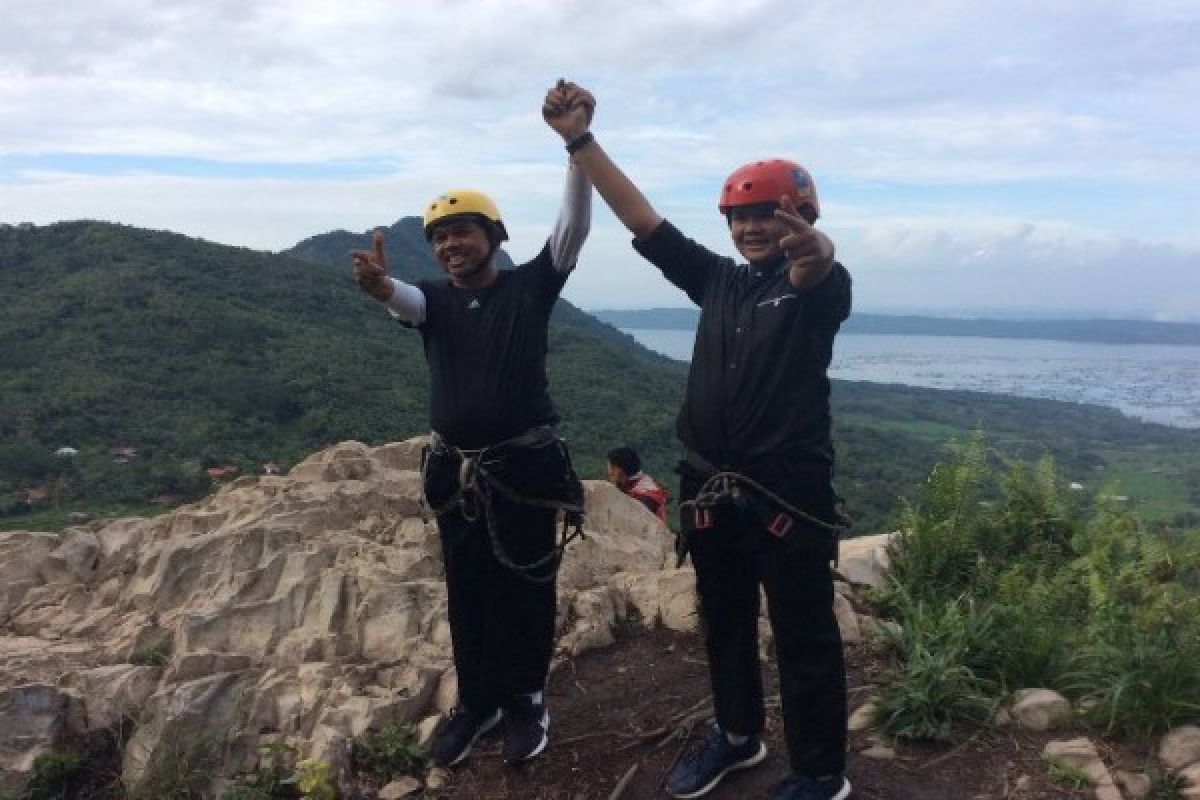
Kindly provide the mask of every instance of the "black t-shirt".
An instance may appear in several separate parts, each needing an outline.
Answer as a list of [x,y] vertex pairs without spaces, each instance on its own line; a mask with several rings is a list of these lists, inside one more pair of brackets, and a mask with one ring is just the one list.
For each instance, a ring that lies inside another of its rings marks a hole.
[[422,281],[417,284],[426,297],[426,320],[419,326],[430,371],[430,426],[458,448],[478,448],[497,443],[539,425],[556,423],[558,418],[550,400],[546,370],[547,331],[550,314],[568,275],[554,269],[548,246],[534,260],[510,270],[502,270],[493,285],[480,289],[455,288],[448,280]]
[[634,241],[635,248],[701,308],[684,403],[677,420],[677,433],[683,444],[715,465],[761,474],[783,464],[795,469],[812,469],[816,478],[831,471],[833,462],[827,369],[831,361],[833,339],[851,307],[851,277],[839,263],[819,285],[803,290],[791,286],[785,260],[769,268],[742,265],[714,253],[684,235],[665,219],[645,241]]

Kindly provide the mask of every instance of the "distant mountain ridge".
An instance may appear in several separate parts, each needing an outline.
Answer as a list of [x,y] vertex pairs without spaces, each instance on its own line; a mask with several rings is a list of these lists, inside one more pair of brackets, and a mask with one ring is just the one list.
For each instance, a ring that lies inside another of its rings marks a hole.
[[[1200,346],[1200,324],[1143,320],[1084,319],[1040,320],[985,319],[861,313],[855,311],[842,327],[842,332],[862,334],[892,334],[1051,340],[1113,344],[1159,344]],[[699,314],[695,308],[656,308],[644,310],[600,310],[590,312],[593,316],[618,328],[656,330],[695,330]]]
[[[437,279],[445,276],[424,237],[422,220],[417,217],[404,217],[389,227],[379,229],[384,233],[384,247],[391,276],[410,283],[425,279]],[[372,230],[356,233],[343,230],[337,230],[307,238],[279,254],[319,265],[324,265],[346,270],[348,276],[351,251],[372,248]],[[640,356],[655,362],[659,357],[628,336],[579,309],[566,300],[559,300],[552,318],[555,322],[579,328],[613,345],[624,347],[632,345]],[[496,263],[503,270],[515,265],[506,250],[500,249]]]

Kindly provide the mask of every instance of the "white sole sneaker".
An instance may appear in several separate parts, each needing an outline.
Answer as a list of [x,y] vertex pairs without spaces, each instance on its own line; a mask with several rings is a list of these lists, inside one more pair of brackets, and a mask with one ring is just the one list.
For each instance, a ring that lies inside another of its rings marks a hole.
[[541,738],[534,748],[519,758],[505,758],[505,762],[509,764],[515,764],[522,763],[531,759],[543,752],[548,744],[548,736],[549,718],[548,709],[545,709],[539,723],[541,730]]
[[497,709],[492,716],[481,725],[459,755],[453,760],[444,765],[446,768],[458,765],[468,756],[475,742],[482,736],[495,728],[502,718],[502,710]]
[[764,742],[760,741],[758,750],[752,755],[738,762],[733,763],[713,778],[710,782],[696,790],[688,793],[669,793],[672,797],[688,800],[699,797],[710,792],[728,773],[749,768],[757,765],[765,759],[767,754],[767,749]]

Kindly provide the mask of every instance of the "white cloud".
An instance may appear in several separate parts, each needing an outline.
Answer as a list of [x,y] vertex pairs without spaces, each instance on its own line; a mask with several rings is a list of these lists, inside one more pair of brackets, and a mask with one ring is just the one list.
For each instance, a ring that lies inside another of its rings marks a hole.
[[859,306],[871,308],[940,308],[957,312],[1018,308],[1028,310],[1110,313],[1133,312],[1162,319],[1200,319],[1195,300],[1200,297],[1200,252],[1055,222],[1005,219],[936,219],[878,220],[859,237],[848,234],[840,254],[856,270]]
[[[0,39],[0,221],[104,218],[272,250],[332,228],[364,229],[417,211],[429,196],[450,185],[476,185],[496,195],[521,234],[514,246],[536,249],[557,205],[563,158],[557,141],[537,117],[543,89],[560,75],[579,79],[599,96],[596,133],[663,212],[708,245],[731,253],[712,195],[721,178],[742,160],[774,154],[792,155],[812,167],[824,195],[825,215],[858,279],[860,302],[920,302],[925,296],[960,305],[979,295],[1017,304],[1056,300],[1159,310],[1194,295],[1200,237],[1186,208],[1200,208],[1200,50],[1200,8],[1187,0],[986,3],[981,0],[931,0],[922,4],[703,0],[472,0],[329,3],[301,0],[244,3],[231,0],[59,0],[8,12]],[[573,277],[567,295],[585,306],[677,304],[680,297],[636,259],[612,216],[600,210],[588,252],[601,266]],[[1043,281],[1070,273],[1048,292]]]

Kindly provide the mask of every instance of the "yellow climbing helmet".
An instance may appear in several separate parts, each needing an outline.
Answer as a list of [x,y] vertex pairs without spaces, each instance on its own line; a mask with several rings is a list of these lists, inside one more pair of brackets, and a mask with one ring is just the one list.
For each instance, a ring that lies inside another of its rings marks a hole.
[[498,229],[500,241],[508,240],[508,236],[498,208],[489,197],[480,192],[467,189],[457,189],[445,192],[434,199],[427,207],[424,214],[424,232],[427,240],[432,240],[433,226],[452,217],[470,215],[482,218]]

